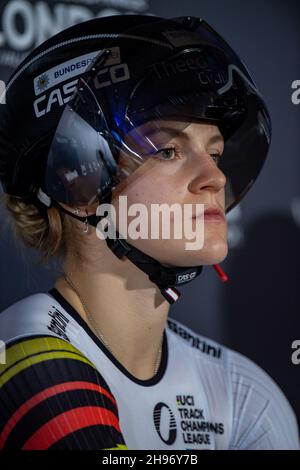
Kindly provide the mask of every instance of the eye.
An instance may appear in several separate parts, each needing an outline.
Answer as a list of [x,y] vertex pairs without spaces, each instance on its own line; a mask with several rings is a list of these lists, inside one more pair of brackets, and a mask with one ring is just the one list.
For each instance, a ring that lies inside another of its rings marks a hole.
[[169,148],[165,148],[161,149],[155,153],[155,157],[156,156],[158,155],[162,160],[174,160],[180,157],[179,156],[179,155],[176,148],[174,147],[167,147]]
[[214,160],[217,165],[219,165],[220,159],[221,158],[221,154],[217,153],[213,153],[211,154],[210,154]]

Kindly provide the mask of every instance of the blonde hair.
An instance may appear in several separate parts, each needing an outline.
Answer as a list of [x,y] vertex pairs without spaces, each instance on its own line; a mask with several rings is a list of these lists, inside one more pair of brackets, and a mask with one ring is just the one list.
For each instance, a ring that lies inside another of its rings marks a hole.
[[[6,194],[3,194],[0,198],[0,205],[3,204],[9,214],[9,224],[17,243],[20,239],[27,246],[36,250],[41,253],[41,257],[37,264],[47,263],[55,258],[64,261],[69,250],[71,250],[78,262],[83,263],[86,261],[86,257],[82,254],[81,246],[86,245],[87,239],[92,234],[84,236],[84,245],[82,238],[82,226],[75,220],[63,212],[54,207],[47,209],[47,216],[48,220],[42,217],[38,209],[34,204],[30,204],[21,198]],[[132,163],[121,154],[118,165],[126,170],[132,170],[136,169],[136,163]],[[114,190],[117,195],[127,183],[123,181],[118,186],[118,191]]]
[[44,219],[35,205],[29,204],[23,200],[14,196],[3,194],[0,200],[9,213],[9,224],[16,240],[21,240],[26,246],[38,250],[42,255],[38,263],[44,263],[50,261],[52,258],[57,257],[63,260],[66,254],[68,244],[71,240],[71,230],[74,229],[74,225],[68,216],[54,207],[47,209],[48,220]]

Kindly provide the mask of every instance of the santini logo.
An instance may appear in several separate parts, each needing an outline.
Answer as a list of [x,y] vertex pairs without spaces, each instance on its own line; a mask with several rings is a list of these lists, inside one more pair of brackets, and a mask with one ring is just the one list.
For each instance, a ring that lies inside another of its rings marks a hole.
[[50,331],[52,331],[57,334],[61,337],[68,341],[70,341],[66,333],[66,329],[67,325],[69,322],[68,318],[54,306],[51,306],[53,307],[49,310],[48,314],[51,318],[50,322],[47,327]]
[[193,271],[195,272],[179,275],[177,275],[177,283],[181,283],[189,281],[193,279],[196,275],[196,271]]
[[209,343],[204,339],[195,333],[189,331],[178,324],[175,321],[168,319],[168,327],[175,333],[191,344],[191,346],[198,349],[202,352],[212,357],[219,359],[222,354],[222,349],[216,344]]

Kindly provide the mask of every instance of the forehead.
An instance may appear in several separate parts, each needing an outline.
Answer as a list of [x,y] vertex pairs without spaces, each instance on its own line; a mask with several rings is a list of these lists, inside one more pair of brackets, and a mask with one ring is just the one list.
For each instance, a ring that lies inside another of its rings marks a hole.
[[137,132],[147,138],[151,138],[158,135],[161,135],[169,137],[181,137],[186,139],[197,136],[201,136],[209,139],[213,138],[216,141],[223,141],[222,135],[217,125],[206,121],[196,122],[173,120],[169,120],[155,120],[149,121],[136,128]]

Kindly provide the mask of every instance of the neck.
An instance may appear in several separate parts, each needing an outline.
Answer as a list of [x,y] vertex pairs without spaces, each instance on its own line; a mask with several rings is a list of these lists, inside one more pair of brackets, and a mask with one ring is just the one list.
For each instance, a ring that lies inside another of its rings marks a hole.
[[74,256],[67,257],[63,269],[65,273],[69,276],[81,298],[79,298],[75,290],[71,287],[63,276],[56,280],[55,286],[60,292],[79,313],[92,330],[98,329],[103,336],[104,341],[118,361],[134,376],[142,380],[149,379],[154,375],[160,348],[170,306],[160,293],[156,286],[150,282],[147,276],[139,270],[128,260],[120,260],[109,251],[99,258],[74,264]]

